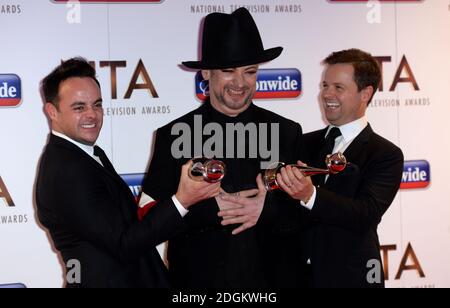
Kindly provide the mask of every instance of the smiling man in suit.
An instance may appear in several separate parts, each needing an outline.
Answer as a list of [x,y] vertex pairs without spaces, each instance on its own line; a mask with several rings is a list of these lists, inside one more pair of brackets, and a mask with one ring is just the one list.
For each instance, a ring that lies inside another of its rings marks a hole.
[[41,159],[36,185],[36,199],[39,220],[48,230],[65,263],[74,260],[81,266],[80,276],[72,281],[66,281],[67,287],[169,287],[165,267],[155,247],[174,236],[185,228],[183,217],[192,204],[219,195],[220,185],[193,181],[188,177],[189,162],[183,166],[177,192],[159,203],[148,199],[149,204],[140,215],[141,222],[138,221],[138,209],[131,191],[117,173],[102,149],[95,145],[103,124],[103,111],[100,85],[95,75],[95,71],[84,59],[76,58],[64,62],[45,78],[41,84],[46,103],[45,110],[50,120],[52,132]]
[[376,61],[370,54],[356,49],[351,49],[333,53],[323,61],[326,66],[322,84],[321,97],[325,115],[330,125],[325,129],[304,135],[304,155],[301,159],[307,164],[325,168],[325,158],[327,154],[342,152],[351,163],[342,174],[306,178],[296,168],[286,167],[278,177],[281,187],[293,198],[299,200],[309,220],[309,228],[306,234],[304,259],[306,271],[310,273],[308,285],[315,287],[384,287],[383,270],[377,275],[369,271],[374,267],[368,266],[368,262],[375,260],[381,264],[380,249],[377,228],[384,214],[394,200],[400,185],[403,168],[403,153],[398,147],[375,133],[369,124],[365,112],[380,84],[381,74]]

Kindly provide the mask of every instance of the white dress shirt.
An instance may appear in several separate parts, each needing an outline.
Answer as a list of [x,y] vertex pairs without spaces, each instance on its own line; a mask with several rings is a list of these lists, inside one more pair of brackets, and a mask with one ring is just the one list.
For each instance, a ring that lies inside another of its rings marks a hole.
[[[368,125],[368,121],[366,116],[364,116],[357,120],[344,125],[338,127],[340,129],[342,135],[335,139],[335,145],[333,150],[333,154],[339,152],[344,153],[345,151],[351,144],[354,140]],[[303,201],[300,201],[301,205],[312,211],[316,198],[317,192],[316,187],[314,187],[314,192],[308,203],[305,204]],[[326,138],[332,128],[337,126],[330,125],[326,134],[325,137]],[[329,176],[327,174],[325,181],[327,181]]]

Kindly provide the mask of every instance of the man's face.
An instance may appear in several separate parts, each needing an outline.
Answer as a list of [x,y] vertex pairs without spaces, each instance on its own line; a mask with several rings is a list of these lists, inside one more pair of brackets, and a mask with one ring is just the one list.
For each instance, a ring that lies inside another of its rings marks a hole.
[[256,65],[227,69],[217,70],[203,70],[202,72],[204,79],[209,81],[210,96],[213,107],[219,111],[229,116],[237,116],[248,108],[256,92],[256,86],[258,66]]
[[371,86],[365,88],[358,92],[358,87],[354,79],[354,67],[350,64],[334,64],[328,66],[325,71],[321,91],[321,97],[326,117],[330,124],[337,126],[340,126],[354,121],[364,116],[373,90]]
[[54,105],[47,103],[45,108],[52,122],[52,129],[63,134],[76,141],[86,145],[94,145],[100,133],[103,122],[103,111],[101,93],[100,89],[96,82],[91,78],[82,78],[74,77],[66,80],[61,83],[59,89],[59,108],[57,109]]

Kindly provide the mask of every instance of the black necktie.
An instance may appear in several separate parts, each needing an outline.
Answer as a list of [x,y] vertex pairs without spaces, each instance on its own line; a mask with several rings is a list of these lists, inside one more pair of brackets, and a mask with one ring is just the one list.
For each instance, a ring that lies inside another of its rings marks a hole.
[[112,164],[108,158],[103,150],[98,146],[94,146],[94,155],[98,157],[100,160],[104,168],[108,170],[110,172],[115,175],[117,175],[117,174]]
[[[327,168],[325,160],[326,160],[327,155],[332,154],[335,144],[335,139],[342,135],[340,129],[336,127],[333,127],[329,132],[326,138],[322,148],[319,153],[318,157],[319,161],[318,163],[318,167],[326,169]],[[317,178],[317,183],[322,186],[325,182],[326,175],[318,175]]]

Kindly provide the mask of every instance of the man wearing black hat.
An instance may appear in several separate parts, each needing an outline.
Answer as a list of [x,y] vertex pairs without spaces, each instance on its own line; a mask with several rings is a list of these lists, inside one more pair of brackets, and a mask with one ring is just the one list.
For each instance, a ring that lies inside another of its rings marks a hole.
[[[169,242],[168,254],[169,268],[173,286],[201,288],[214,287],[273,287],[293,285],[297,276],[289,267],[290,260],[280,260],[280,256],[284,256],[282,249],[287,249],[286,242],[293,240],[291,227],[277,220],[277,211],[271,201],[272,197],[266,193],[260,174],[270,161],[294,162],[299,156],[302,131],[299,124],[256,106],[252,102],[256,89],[256,83],[259,64],[275,59],[282,53],[281,47],[265,50],[257,27],[250,13],[242,7],[231,14],[212,13],[206,17],[203,30],[202,61],[194,62],[182,62],[186,67],[201,70],[203,77],[209,82],[210,98],[199,108],[157,130],[154,153],[143,188],[144,194],[156,199],[162,199],[175,193],[180,175],[180,167],[192,157],[205,154],[203,150],[212,141],[205,137],[206,142],[196,145],[194,136],[190,136],[189,155],[180,156],[175,145],[178,141],[180,129],[187,126],[193,131],[200,122],[202,130],[209,136],[216,132],[213,148],[214,158],[222,160],[227,165],[227,172],[221,184],[224,194],[238,194],[249,198],[251,204],[242,209],[241,215],[220,217],[218,212],[236,207],[231,203],[219,197],[209,199],[192,206],[186,217],[188,228],[184,233]],[[287,210],[297,208],[298,204],[287,199],[283,207]],[[267,157],[260,148],[271,149],[272,157]],[[254,143],[258,142],[259,150],[255,151]]]

